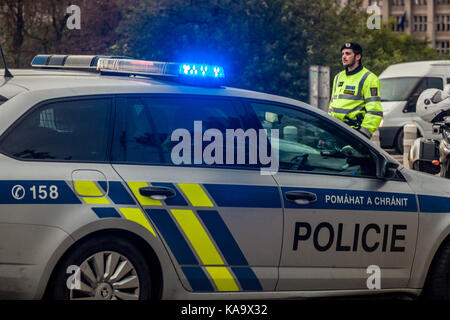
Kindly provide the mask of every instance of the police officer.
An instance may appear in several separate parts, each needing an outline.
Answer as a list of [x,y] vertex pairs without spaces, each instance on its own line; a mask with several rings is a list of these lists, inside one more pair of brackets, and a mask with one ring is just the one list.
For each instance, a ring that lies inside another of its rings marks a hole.
[[331,101],[329,107],[329,114],[353,127],[369,138],[378,128],[382,120],[383,113],[380,96],[380,83],[378,77],[367,69],[361,65],[362,53],[362,48],[358,43],[352,42],[347,42],[341,47],[342,63],[345,69],[335,76],[333,85]]

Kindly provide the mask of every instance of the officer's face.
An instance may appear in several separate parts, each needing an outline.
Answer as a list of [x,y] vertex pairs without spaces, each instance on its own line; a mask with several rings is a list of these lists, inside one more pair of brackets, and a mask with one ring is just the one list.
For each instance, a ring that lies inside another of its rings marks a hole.
[[360,54],[356,55],[355,54],[352,49],[343,49],[341,53],[342,55],[342,63],[344,67],[351,67],[355,65],[360,59]]

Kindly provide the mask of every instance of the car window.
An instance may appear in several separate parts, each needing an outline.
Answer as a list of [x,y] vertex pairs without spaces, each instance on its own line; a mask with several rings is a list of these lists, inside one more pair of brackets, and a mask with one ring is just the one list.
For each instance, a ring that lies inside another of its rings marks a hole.
[[408,99],[408,97],[418,97],[423,90],[430,88],[434,88],[443,89],[443,82],[442,78],[434,77],[425,77],[421,78],[417,77],[401,77],[399,78],[388,78],[380,79],[380,92],[382,101],[403,101]]
[[84,99],[49,103],[34,110],[28,115],[2,139],[1,146],[2,151],[9,155],[23,159],[61,160],[78,161],[106,161],[109,120],[109,115],[111,103],[111,99],[103,99]]
[[[224,148],[218,148],[213,154],[216,160],[222,159],[222,163],[218,161],[209,164],[203,157],[205,150],[211,142],[217,141],[213,138],[209,141],[203,141],[205,130],[214,129],[225,138],[227,129],[246,129],[245,119],[248,115],[243,104],[237,101],[221,99],[181,97],[160,97],[134,96],[132,97],[121,97],[117,99],[117,110],[112,157],[115,162],[156,164],[173,165],[226,165],[225,152],[226,142],[222,141]],[[177,145],[183,142],[185,138],[172,139],[172,134],[181,128],[190,138],[187,148],[181,153],[175,152]],[[184,151],[190,151],[190,156],[187,162],[180,163],[174,163],[172,156],[173,152],[184,157]],[[200,157],[196,157],[195,146],[200,143]],[[195,133],[194,124],[197,123],[197,129]]]
[[380,79],[380,93],[382,101],[401,101],[406,100],[409,94],[413,89],[415,85],[419,82],[420,78],[416,77],[401,77],[399,78],[384,78]]
[[418,83],[415,87],[414,89],[409,96],[407,105],[406,106],[406,111],[409,112],[416,112],[416,107],[418,99],[420,95],[424,90],[432,88],[443,89],[443,82],[442,78],[432,77],[423,77]]
[[418,96],[426,89],[432,88],[443,89],[443,82],[442,78],[432,77],[425,77],[421,79],[421,80],[417,85],[414,90],[411,94],[411,96]]
[[354,176],[376,176],[376,166],[368,147],[356,138],[350,135],[339,127],[313,114],[279,106],[259,103],[250,103],[262,126],[268,131],[268,136],[272,145],[275,138],[271,131],[278,130],[279,160],[279,170],[299,171],[317,173],[324,173]]

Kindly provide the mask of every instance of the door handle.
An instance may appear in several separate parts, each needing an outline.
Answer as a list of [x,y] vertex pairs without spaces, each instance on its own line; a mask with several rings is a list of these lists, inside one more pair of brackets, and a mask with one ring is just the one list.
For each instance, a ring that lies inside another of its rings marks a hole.
[[143,196],[148,197],[154,200],[165,200],[176,196],[176,192],[171,188],[165,187],[149,186],[151,187],[143,187],[139,188],[139,193]]
[[289,191],[285,193],[285,195],[287,200],[294,202],[299,205],[304,205],[313,203],[317,201],[317,196],[315,193],[304,191]]

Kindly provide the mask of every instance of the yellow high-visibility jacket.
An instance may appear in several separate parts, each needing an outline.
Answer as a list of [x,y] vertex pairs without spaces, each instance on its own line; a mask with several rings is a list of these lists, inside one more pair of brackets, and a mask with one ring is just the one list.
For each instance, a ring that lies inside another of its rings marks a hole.
[[361,66],[352,72],[343,71],[336,75],[334,79],[331,99],[328,113],[336,118],[345,122],[370,138],[374,132],[378,129],[383,117],[383,113],[380,96],[380,83],[378,77],[363,66]]

